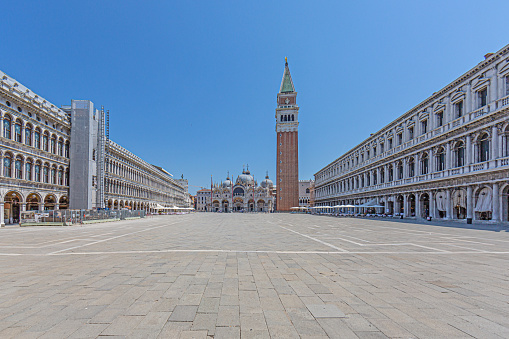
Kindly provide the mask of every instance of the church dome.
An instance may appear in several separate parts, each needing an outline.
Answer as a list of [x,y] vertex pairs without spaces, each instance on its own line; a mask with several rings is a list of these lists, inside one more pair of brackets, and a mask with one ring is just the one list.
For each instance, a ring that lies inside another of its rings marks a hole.
[[254,179],[252,175],[251,177],[249,170],[245,171],[244,169],[242,173],[239,177],[238,175],[237,182],[239,184],[246,185],[250,185],[254,184]]
[[268,175],[266,175],[265,179],[261,182],[260,186],[264,188],[272,188],[273,186],[273,182],[270,180]]
[[230,181],[229,177],[222,183],[222,187],[225,188],[230,188],[232,186],[232,182]]

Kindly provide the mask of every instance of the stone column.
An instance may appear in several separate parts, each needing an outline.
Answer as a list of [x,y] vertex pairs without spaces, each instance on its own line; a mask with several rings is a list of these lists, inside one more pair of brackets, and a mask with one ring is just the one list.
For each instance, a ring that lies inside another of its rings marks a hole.
[[421,219],[422,218],[421,211],[421,207],[420,194],[418,193],[416,193],[414,194],[415,198],[415,214],[417,219]]
[[27,203],[20,203],[21,208],[21,212],[22,212],[26,211],[26,207]]
[[59,210],[59,203],[56,203],[54,206],[54,210]]
[[39,211],[44,211],[44,203],[39,203],[38,205],[39,207],[38,206]]
[[403,197],[404,201],[403,199],[404,213],[403,211],[404,217],[408,217],[409,216],[408,199],[408,194],[404,194]]
[[473,212],[473,190],[472,186],[467,186],[467,203],[466,201],[467,206],[467,210],[466,217],[474,219],[473,218],[474,213]]
[[445,169],[450,169],[452,167],[451,164],[451,145],[449,141],[446,145],[446,151],[445,160],[446,164]]
[[499,184],[494,182],[493,187],[492,207],[492,220],[495,221],[500,221],[500,205],[499,188]]
[[498,129],[496,125],[492,126],[492,143],[491,156],[491,160],[496,160],[494,159],[498,158],[499,151],[498,142]]
[[446,189],[446,199],[447,203],[446,208],[446,219],[452,219],[452,206],[451,195],[451,191],[450,189]]
[[2,200],[0,203],[0,227],[5,227],[4,214],[4,203]]
[[466,143],[465,154],[466,158],[465,161],[465,165],[470,165],[472,162],[472,154],[473,156],[472,147],[471,137],[472,136],[468,135],[466,137]]
[[397,196],[395,195],[393,199],[394,199],[393,208],[393,214],[398,213],[399,213],[400,209],[399,201],[397,200]]
[[428,193],[429,197],[429,216],[433,218],[435,218],[435,208],[434,193],[433,191],[429,191]]

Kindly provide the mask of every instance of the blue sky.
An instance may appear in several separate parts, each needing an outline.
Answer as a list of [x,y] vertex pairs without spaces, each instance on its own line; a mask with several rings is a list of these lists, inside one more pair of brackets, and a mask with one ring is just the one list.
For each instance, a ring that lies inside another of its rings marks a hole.
[[88,99],[110,110],[110,135],[112,139],[149,162],[164,167],[178,178],[182,174],[195,186],[209,186],[211,174],[215,181],[224,180],[227,171],[239,175],[245,163],[257,179],[262,180],[267,170],[273,180],[275,175],[275,117],[276,98],[284,68],[284,56],[288,59],[300,106],[299,169],[301,179],[311,179],[315,172],[483,60],[484,54],[497,51],[508,43],[507,18],[509,1],[156,1],[6,1],[2,4],[0,69],[58,106],[69,104],[71,99]]

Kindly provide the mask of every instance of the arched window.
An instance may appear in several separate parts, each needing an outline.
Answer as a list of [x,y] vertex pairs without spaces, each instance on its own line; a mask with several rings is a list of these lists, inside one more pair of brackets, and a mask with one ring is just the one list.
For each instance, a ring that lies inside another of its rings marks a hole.
[[421,158],[421,175],[424,175],[428,173],[429,160],[428,155],[427,153],[424,153]]
[[27,161],[25,167],[25,180],[32,180],[32,163],[30,159],[27,159]]
[[12,177],[12,156],[8,153],[6,153],[4,157],[3,172],[4,177]]
[[384,183],[385,181],[385,169],[382,167],[380,170],[380,183]]
[[66,141],[65,143],[64,154],[65,152],[64,156],[67,158],[69,158],[69,150],[70,146],[69,145],[69,141]]
[[32,145],[32,126],[29,124],[27,124],[25,128],[25,144],[28,145]]
[[56,137],[54,134],[51,138],[50,143],[50,152],[54,154],[56,154]]
[[14,140],[18,142],[21,142],[22,140],[22,126],[20,121],[18,120],[17,120],[14,126]]
[[294,121],[294,115],[292,113],[292,121]]
[[282,123],[283,119],[283,115],[280,116],[280,120]]
[[41,182],[41,166],[39,162],[37,162],[34,167],[34,180],[37,182]]
[[21,156],[17,156],[15,162],[15,178],[18,179],[23,179],[23,160]]
[[66,169],[65,176],[64,180],[65,180],[64,184],[65,186],[69,186],[69,169]]
[[52,184],[56,184],[57,182],[57,171],[55,167],[51,168],[51,182]]
[[61,137],[58,141],[58,147],[57,145],[58,151],[58,155],[63,156],[63,140]]
[[437,151],[436,158],[436,171],[441,171],[445,170],[445,151],[443,147],[442,147]]
[[6,115],[4,118],[3,123],[3,136],[8,139],[11,139],[11,121],[10,117]]
[[481,162],[488,161],[489,159],[489,154],[490,148],[489,141],[489,137],[487,133],[483,133],[483,134],[479,136],[478,143],[478,161]]
[[408,169],[408,176],[410,177],[414,177],[415,175],[415,162],[413,157],[412,156],[409,160]]
[[398,164],[398,180],[404,179],[403,178],[404,172],[403,163],[400,161]]
[[46,132],[44,132],[42,139],[42,149],[45,151],[49,151],[49,134],[46,130]]
[[454,151],[455,161],[455,165],[456,167],[460,167],[465,165],[465,158],[464,160],[465,154],[465,147],[463,142],[461,141],[457,143]]
[[43,168],[43,182],[45,183],[49,183],[49,169],[48,165],[45,165]]
[[34,144],[33,146],[38,149],[42,148],[41,147],[41,134],[39,129],[37,127],[34,132]]

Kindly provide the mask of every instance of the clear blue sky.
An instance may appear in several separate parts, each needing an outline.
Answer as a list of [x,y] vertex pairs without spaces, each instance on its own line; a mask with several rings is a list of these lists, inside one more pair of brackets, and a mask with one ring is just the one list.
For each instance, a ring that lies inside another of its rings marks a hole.
[[288,59],[300,106],[300,179],[311,179],[315,172],[483,60],[483,54],[496,51],[509,43],[507,24],[508,1],[406,1],[55,1],[4,1],[2,5],[0,69],[58,106],[69,104],[71,99],[89,99],[111,111],[111,138],[147,161],[162,166],[179,178],[182,173],[192,185],[209,186],[211,174],[215,181],[224,180],[227,170],[239,175],[243,164],[249,163],[251,171],[260,182],[267,169],[272,179],[275,175],[275,115],[276,98],[284,68],[284,56]]

